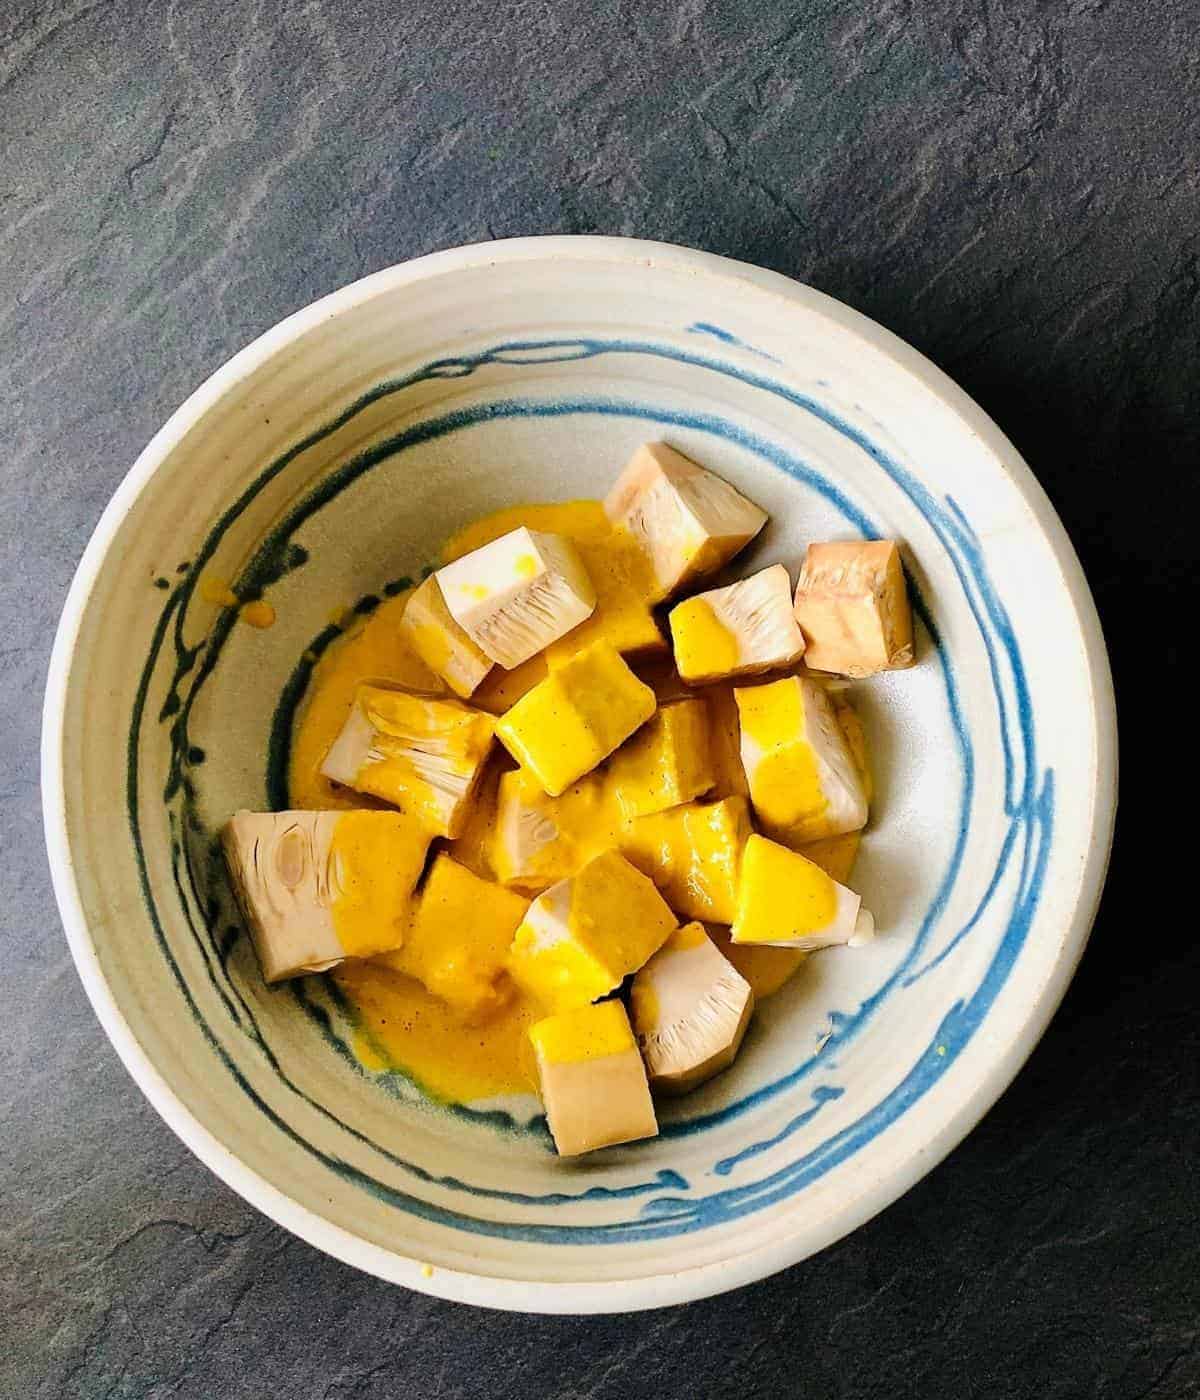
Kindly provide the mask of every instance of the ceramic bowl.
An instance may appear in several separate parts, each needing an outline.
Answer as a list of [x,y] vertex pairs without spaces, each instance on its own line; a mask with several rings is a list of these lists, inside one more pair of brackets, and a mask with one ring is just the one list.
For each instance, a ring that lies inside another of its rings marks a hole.
[[[617,238],[540,238],[456,249],[377,273],[297,313],[233,358],[174,414],[141,455],[104,514],[74,580],[53,652],[44,729],[45,818],[56,891],[72,952],[96,1012],[130,1072],[179,1137],[243,1197],[312,1244],[385,1279],[450,1298],[529,1311],[617,1311],[674,1303],[731,1288],[805,1258],[881,1210],[947,1154],[1001,1093],[1044,1030],[1083,949],[1103,881],[1115,805],[1115,725],[1101,630],[1077,559],[1047,499],[1009,442],[971,400],[923,357],[860,314],[780,276],[702,253]],[[431,1103],[400,1075],[367,1072],[348,1051],[345,1017],[313,980],[266,989],[232,911],[212,835],[233,809],[284,805],[289,725],[336,609],[370,601],[432,559],[455,526],[505,503],[601,496],[635,445],[661,437],[728,478],[772,514],[746,568],[781,559],[795,570],[808,539],[882,535],[902,539],[920,621],[918,666],[855,686],[877,766],[878,796],[855,879],[882,932],[871,947],[820,954],[761,1010],[734,1069],[664,1111],[660,1138],[566,1163],[506,1105],[456,1112]],[[212,578],[263,593],[278,621],[256,631],[212,599]]]

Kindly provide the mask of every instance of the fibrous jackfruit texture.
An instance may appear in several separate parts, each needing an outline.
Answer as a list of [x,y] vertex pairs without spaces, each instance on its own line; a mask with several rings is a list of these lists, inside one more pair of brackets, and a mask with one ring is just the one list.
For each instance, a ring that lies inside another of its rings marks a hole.
[[267,982],[329,969],[347,957],[371,957],[401,945],[407,928],[413,894],[431,838],[429,831],[404,813],[378,811],[293,811],[262,813],[237,812],[222,830],[222,846],[233,886]]
[[563,537],[520,527],[442,567],[435,575],[450,614],[483,652],[506,669],[516,668],[588,618],[596,606],[596,593],[574,546]]
[[697,595],[673,607],[669,619],[679,676],[691,684],[759,673],[792,665],[799,660],[805,649],[804,638],[792,612],[790,577],[784,565],[774,565],[728,586]]
[[885,670],[906,668],[914,663],[914,649],[911,613],[899,550],[893,540],[813,543],[809,546],[796,588],[794,613],[807,641],[806,662],[812,669],[861,678]]
[[649,443],[639,449],[623,471],[604,502],[609,517],[642,541],[652,560],[659,598],[666,598],[697,577],[717,570],[750,542],[769,517],[730,484],[663,443]]
[[347,721],[323,762],[321,772],[331,780],[393,803],[423,822],[431,832],[452,838],[459,834],[494,738],[495,719],[451,699],[430,698],[378,686],[360,685]]
[[433,574],[417,587],[408,600],[400,620],[400,628],[414,651],[459,697],[469,698],[487,677],[494,664],[455,620],[446,606],[437,577]]
[[754,999],[750,985],[712,943],[701,924],[692,923],[678,929],[634,977],[631,988],[632,1020],[652,1088],[663,1092],[686,1093],[727,1067],[735,1058],[752,1015]]
[[754,810],[764,829],[775,839],[792,847],[862,828],[868,819],[868,806],[863,781],[826,690],[821,684],[809,678],[787,677],[766,685],[734,690],[740,716],[742,761]]

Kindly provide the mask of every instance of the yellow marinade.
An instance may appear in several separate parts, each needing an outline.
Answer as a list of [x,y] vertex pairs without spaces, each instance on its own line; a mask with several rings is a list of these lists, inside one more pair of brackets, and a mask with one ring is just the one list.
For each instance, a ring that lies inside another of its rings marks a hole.
[[401,935],[410,911],[412,892],[422,869],[430,837],[418,824],[398,813],[392,818],[383,815],[348,812],[338,820],[331,841],[330,866],[335,875],[338,892],[331,909],[337,938],[348,956],[369,956],[394,944]]
[[636,1043],[628,1020],[617,1000],[578,1008],[542,1020],[532,1028],[531,1039],[536,1050],[550,1063],[573,1063],[636,1049]]
[[737,637],[725,627],[710,604],[704,598],[692,598],[678,605],[670,619],[677,667],[681,675],[688,678],[716,672],[732,672],[738,664],[740,653]]
[[811,745],[796,740],[797,734],[803,735],[805,718],[799,689],[794,682],[789,684],[777,683],[739,690],[737,697],[742,730],[757,742],[763,753],[753,774],[751,789],[757,810],[783,825],[795,825],[802,816],[810,826],[817,826],[828,805],[822,789],[815,755]]

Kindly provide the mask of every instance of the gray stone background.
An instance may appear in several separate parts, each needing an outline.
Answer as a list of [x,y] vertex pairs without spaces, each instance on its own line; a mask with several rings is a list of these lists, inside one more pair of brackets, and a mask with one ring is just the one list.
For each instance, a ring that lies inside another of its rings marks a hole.
[[[1192,691],[1183,684],[1181,650],[1193,644],[1200,340],[1200,9],[1195,0],[675,0],[407,0],[196,0],[0,0],[0,715],[0,1396],[145,1398],[620,1397],[1194,1397],[1200,1394],[1198,956],[1188,872]],[[355,1273],[271,1226],[206,1172],[160,1122],[110,1051],[75,978],[49,890],[38,808],[38,707],[53,628],[74,565],[108,496],[150,434],[199,382],[245,342],[312,298],[384,265],[447,245],[523,233],[598,231],[649,236],[725,252],[796,275],[881,320],[945,366],[995,416],[1035,467],[1080,548],[1109,631],[1122,707],[1124,783],[1117,863],[1091,948],[1060,1015],[1012,1090],[953,1157],[885,1214],[817,1259],[732,1296],[632,1319],[527,1319],[469,1310],[415,1296]]]

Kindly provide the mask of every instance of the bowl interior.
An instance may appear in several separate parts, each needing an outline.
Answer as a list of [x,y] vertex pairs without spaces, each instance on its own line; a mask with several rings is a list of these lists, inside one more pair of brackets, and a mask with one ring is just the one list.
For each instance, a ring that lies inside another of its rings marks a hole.
[[[645,1306],[731,1286],[820,1247],[887,1202],[949,1148],[1001,1089],[1040,1031],[1082,946],[1107,842],[1103,658],[1085,590],[1048,506],[988,420],[909,350],[818,294],[719,260],[603,240],[536,241],[434,258],[360,283],[279,328],[203,388],[153,443],[101,526],[68,609],[53,760],[61,766],[65,911],[85,981],[129,1065],[175,1126],[227,1179],[291,1228],[356,1264],[418,1287],[507,1306],[585,1309]],[[878,792],[855,879],[883,934],[870,948],[822,953],[760,1010],[734,1069],[663,1111],[661,1137],[572,1163],[555,1159],[527,1101],[440,1108],[399,1074],[366,1072],[350,1053],[347,1016],[320,978],[268,990],[236,922],[213,835],[234,808],[285,805],[288,735],[315,656],[337,635],[330,616],[346,606],[364,611],[430,561],[455,527],[504,504],[600,496],[638,443],[660,437],[724,475],[771,512],[771,524],[743,564],[798,563],[808,539],[884,535],[902,539],[921,620],[917,668],[854,686],[872,752]],[[258,631],[208,600],[213,579],[264,593],[278,620]]]

